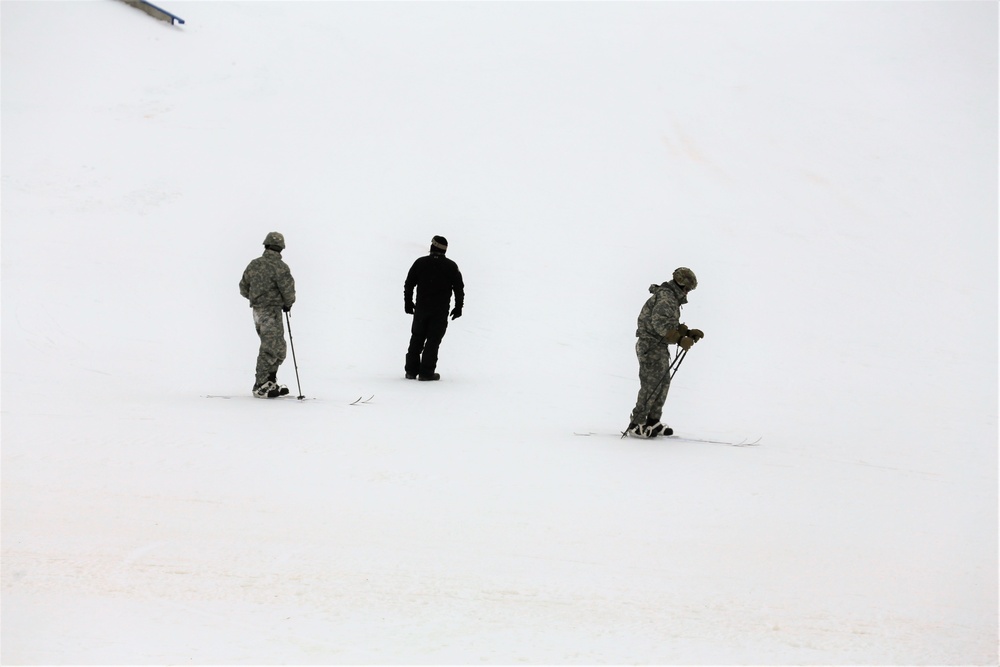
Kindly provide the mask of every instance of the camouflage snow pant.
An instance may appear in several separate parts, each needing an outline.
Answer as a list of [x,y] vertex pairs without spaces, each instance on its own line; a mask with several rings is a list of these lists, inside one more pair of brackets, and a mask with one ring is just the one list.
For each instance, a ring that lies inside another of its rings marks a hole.
[[631,423],[643,424],[649,419],[660,421],[670,382],[668,371],[670,364],[670,355],[668,345],[661,341],[640,337],[636,344],[636,352],[639,363],[640,388],[635,406],[630,417]]
[[260,339],[260,346],[256,366],[255,383],[259,385],[276,376],[278,368],[285,359],[287,350],[284,333],[281,307],[258,307],[253,309],[253,317],[256,331]]

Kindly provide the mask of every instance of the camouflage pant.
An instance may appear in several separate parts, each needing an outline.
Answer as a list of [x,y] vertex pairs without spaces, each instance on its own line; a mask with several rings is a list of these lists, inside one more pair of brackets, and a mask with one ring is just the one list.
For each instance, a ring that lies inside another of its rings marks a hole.
[[260,346],[256,366],[256,384],[261,384],[275,376],[279,366],[285,360],[287,349],[284,337],[284,329],[282,317],[282,311],[280,307],[259,307],[253,309],[253,317],[256,330],[260,340]]
[[665,342],[640,337],[636,344],[636,352],[639,363],[640,388],[635,407],[631,414],[630,422],[641,424],[649,419],[660,421],[670,382],[668,371],[670,364],[670,352]]

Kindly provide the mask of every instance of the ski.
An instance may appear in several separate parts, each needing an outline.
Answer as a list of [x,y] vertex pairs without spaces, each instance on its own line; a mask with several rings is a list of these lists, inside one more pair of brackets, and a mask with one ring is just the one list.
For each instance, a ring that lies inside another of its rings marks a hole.
[[762,440],[762,436],[755,439],[745,438],[739,441],[727,441],[707,439],[695,438],[683,436],[672,435],[670,436],[663,436],[669,439],[675,439],[681,441],[725,445],[737,447],[744,447],[759,446]]
[[[204,395],[204,398],[213,399],[219,399],[252,398],[256,400],[261,400],[265,401],[272,400],[281,400],[296,399],[301,401],[308,400],[319,400],[315,397],[296,396],[293,394],[289,393],[273,397],[261,398],[250,395]],[[370,404],[374,398],[374,394],[366,398],[362,395],[347,404],[353,406]]]
[[259,398],[252,395],[205,395],[204,398],[213,399],[218,399],[251,398],[255,400],[269,401],[272,400],[289,400],[289,399],[302,401],[307,400],[318,400],[314,397],[296,396],[290,393],[273,397],[263,398]]
[[[762,441],[762,436],[755,439],[749,437],[738,441],[732,440],[719,440],[702,438],[698,438],[675,434],[667,436],[658,436],[651,438],[639,438],[646,440],[655,440],[659,439],[674,440],[684,442],[711,444],[739,447],[746,447],[759,446]],[[580,436],[589,436],[604,435],[611,436],[611,433],[600,433],[591,431],[585,432],[580,432],[574,431],[573,435]],[[626,434],[618,432],[618,438]]]

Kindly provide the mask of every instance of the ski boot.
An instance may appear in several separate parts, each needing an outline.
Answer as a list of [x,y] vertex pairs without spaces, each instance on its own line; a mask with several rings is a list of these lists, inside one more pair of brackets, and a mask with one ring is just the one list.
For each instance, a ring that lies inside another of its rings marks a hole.
[[649,438],[650,436],[647,431],[647,428],[643,425],[638,424],[634,422],[630,422],[625,432],[625,435],[641,438]]
[[645,425],[645,428],[648,435],[645,437],[668,436],[673,435],[673,429],[657,420],[650,418],[648,418]]
[[257,398],[275,398],[281,395],[280,392],[280,388],[272,381],[268,380],[261,384],[255,384],[252,391],[253,396]]
[[272,373],[269,377],[269,381],[278,389],[278,396],[283,396],[288,395],[289,391],[286,385],[278,385],[276,378],[276,373]]

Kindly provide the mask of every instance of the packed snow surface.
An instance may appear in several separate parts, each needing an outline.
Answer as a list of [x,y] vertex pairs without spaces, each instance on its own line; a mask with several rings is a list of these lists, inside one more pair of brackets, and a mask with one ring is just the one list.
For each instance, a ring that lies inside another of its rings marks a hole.
[[[119,2],[2,2],[2,660],[6,663],[372,663],[997,664],[997,3],[537,3],[163,2],[185,25],[170,26]],[[682,435],[758,446],[620,438],[638,389],[633,330],[649,285],[667,280],[675,266],[691,266],[700,280],[682,317],[707,335],[689,354],[672,385],[664,418]],[[250,398],[257,339],[237,282],[269,231],[282,231],[299,296],[290,318],[299,378],[289,354],[278,379],[310,400]],[[449,324],[436,384],[402,379],[409,320],[403,311],[402,279],[436,233],[446,237],[468,285],[464,317]]]

